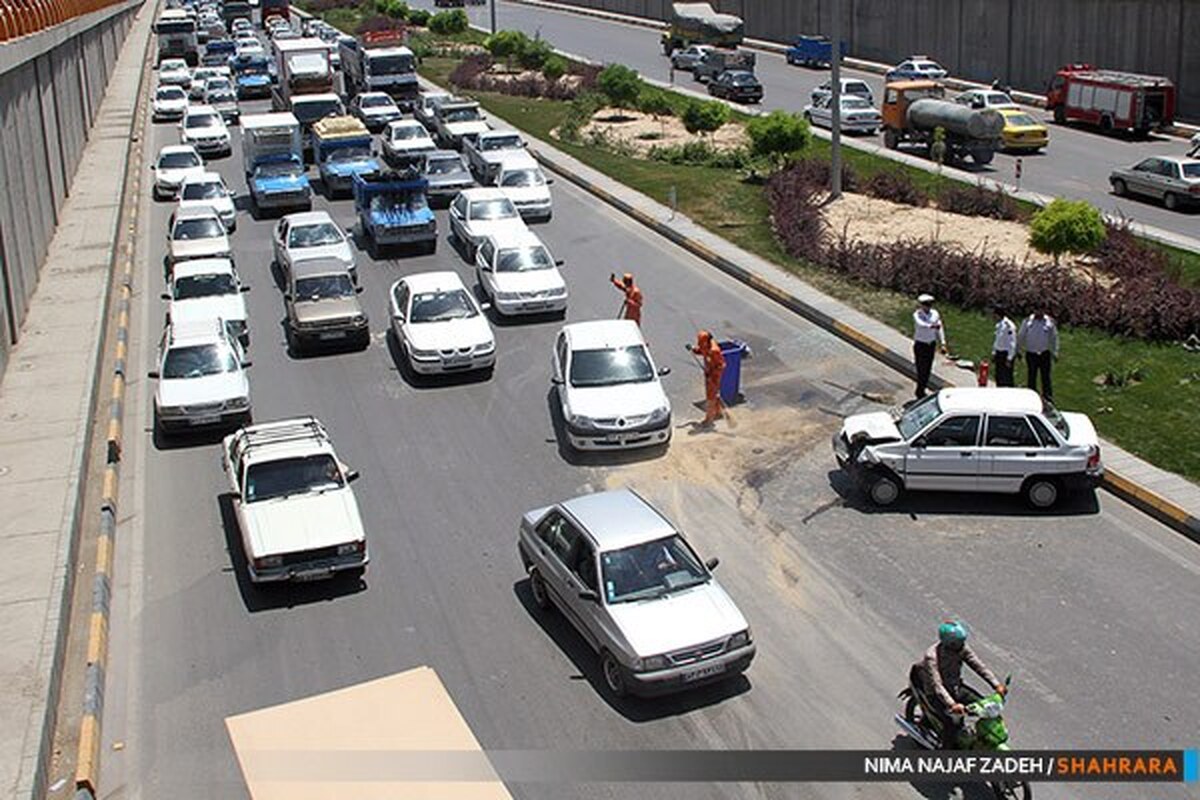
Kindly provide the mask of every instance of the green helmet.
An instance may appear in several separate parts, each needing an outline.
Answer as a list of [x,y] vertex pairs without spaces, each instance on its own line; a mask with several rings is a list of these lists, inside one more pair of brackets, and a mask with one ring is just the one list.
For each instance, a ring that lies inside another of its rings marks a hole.
[[966,643],[969,633],[967,627],[963,622],[956,620],[946,620],[940,625],[938,631],[939,641],[943,644],[953,646],[960,646]]

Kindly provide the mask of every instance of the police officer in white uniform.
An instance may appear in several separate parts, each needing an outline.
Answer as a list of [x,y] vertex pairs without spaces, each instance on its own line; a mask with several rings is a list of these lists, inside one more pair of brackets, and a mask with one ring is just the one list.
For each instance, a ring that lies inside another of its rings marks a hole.
[[915,397],[921,399],[927,392],[935,353],[939,346],[942,353],[946,353],[946,340],[944,328],[939,312],[933,308],[934,297],[929,294],[922,294],[917,298],[919,305],[913,315],[914,324],[913,345],[914,362],[917,375],[916,382]]

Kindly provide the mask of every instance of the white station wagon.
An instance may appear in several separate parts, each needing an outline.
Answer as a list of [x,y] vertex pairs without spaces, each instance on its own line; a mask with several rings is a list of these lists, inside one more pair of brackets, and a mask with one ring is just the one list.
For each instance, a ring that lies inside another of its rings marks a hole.
[[737,606],[712,575],[718,559],[702,561],[679,531],[637,493],[626,489],[582,496],[526,513],[521,520],[518,547],[534,601],[542,611],[557,607],[599,656],[604,683],[613,695],[652,695],[681,690],[741,674],[756,655],[750,628]]
[[839,465],[857,480],[877,506],[891,505],[905,489],[1023,494],[1032,507],[1053,507],[1064,490],[1093,488],[1103,475],[1098,437],[1090,419],[1082,413],[1060,412],[1030,389],[969,387],[944,389],[900,410],[853,415],[844,420],[841,431],[833,437],[833,448]]

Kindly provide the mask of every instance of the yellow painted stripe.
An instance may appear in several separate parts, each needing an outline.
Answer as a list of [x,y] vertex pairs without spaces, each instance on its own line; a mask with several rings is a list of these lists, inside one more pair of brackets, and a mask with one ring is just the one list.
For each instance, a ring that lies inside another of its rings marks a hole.
[[107,441],[115,442],[119,443],[121,436],[121,421],[117,419],[111,419],[108,426]]
[[107,622],[105,616],[99,612],[92,612],[90,620],[87,647],[87,663],[92,664],[101,664],[106,655],[107,651]]
[[111,578],[112,574],[113,552],[113,544],[111,536],[102,536],[97,538],[96,567],[98,572],[107,575]]
[[99,720],[91,715],[85,715],[81,722],[78,752],[78,762],[75,778],[77,788],[86,788],[95,793],[99,771],[100,727]]
[[118,320],[118,327],[123,328],[128,328],[129,322],[129,316],[127,310],[122,309],[119,313]]
[[888,351],[883,345],[873,338],[838,320],[834,320],[833,324],[835,329],[842,335],[858,343],[862,346],[876,353],[883,353]]
[[124,390],[124,381],[123,377],[119,375],[115,375],[113,378],[111,395],[110,396],[112,401],[116,402],[120,400]]
[[115,359],[122,359],[126,357],[127,351],[127,346],[125,341],[117,340],[115,348]]
[[104,501],[115,501],[117,496],[117,485],[118,483],[116,471],[109,467],[105,472],[103,480],[101,499]]
[[1105,475],[1104,481],[1120,492],[1130,495],[1146,505],[1150,506],[1169,518],[1180,523],[1186,523],[1190,516],[1187,511],[1163,498],[1159,495],[1114,472],[1108,471]]

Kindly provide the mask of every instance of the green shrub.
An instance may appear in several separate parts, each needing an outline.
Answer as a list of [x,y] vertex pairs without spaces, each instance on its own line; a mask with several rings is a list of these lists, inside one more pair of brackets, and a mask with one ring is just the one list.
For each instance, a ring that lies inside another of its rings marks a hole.
[[678,145],[651,147],[647,154],[650,159],[674,165],[699,166],[722,169],[741,169],[749,166],[752,158],[749,152],[744,148],[722,149],[715,148],[706,140],[694,140]]
[[689,133],[701,133],[710,134],[717,130],[730,120],[731,113],[729,107],[718,101],[694,101],[685,108],[682,118],[685,127]]
[[581,129],[588,124],[595,113],[606,104],[608,98],[596,91],[586,91],[577,95],[575,99],[570,102],[568,111],[563,121],[558,128],[558,135],[562,140],[570,142],[579,142]]
[[1085,201],[1074,201],[1056,199],[1033,215],[1030,225],[1030,243],[1037,251],[1054,256],[1056,264],[1064,253],[1082,254],[1096,249],[1104,242],[1107,232],[1102,216],[1097,209]]
[[556,81],[566,73],[569,65],[563,57],[556,55],[552,55],[544,61],[541,69],[543,76],[550,81]]
[[657,119],[673,115],[674,108],[666,94],[660,90],[646,87],[642,90],[638,97],[636,109]]
[[429,28],[434,33],[446,35],[464,33],[469,27],[469,20],[464,10],[460,8],[434,14],[429,21]]
[[501,30],[487,37],[483,45],[495,58],[514,59],[519,58],[531,42],[523,32],[511,30]]
[[811,140],[811,129],[809,123],[801,115],[777,110],[763,116],[756,117],[747,124],[746,130],[751,142],[751,150],[753,154],[768,159],[778,167],[790,157],[806,148]]
[[642,90],[643,84],[637,72],[629,67],[618,64],[609,64],[599,74],[597,80],[597,86],[607,97],[612,106],[621,109],[631,109],[635,107]]
[[415,26],[427,26],[432,15],[429,11],[422,9],[410,9],[408,15],[408,21]]

